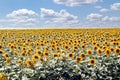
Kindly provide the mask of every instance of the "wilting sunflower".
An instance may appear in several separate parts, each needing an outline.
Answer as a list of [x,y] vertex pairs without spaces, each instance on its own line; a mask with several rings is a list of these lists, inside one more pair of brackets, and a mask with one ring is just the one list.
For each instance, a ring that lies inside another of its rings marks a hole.
[[95,59],[90,59],[89,62],[90,65],[94,66],[96,63]]

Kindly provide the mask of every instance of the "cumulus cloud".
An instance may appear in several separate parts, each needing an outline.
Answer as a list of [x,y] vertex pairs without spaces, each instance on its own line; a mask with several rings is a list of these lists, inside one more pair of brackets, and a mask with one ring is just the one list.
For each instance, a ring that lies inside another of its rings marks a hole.
[[74,15],[70,14],[70,13],[63,9],[58,12],[54,11],[55,10],[49,9],[41,8],[41,14],[40,14],[42,19],[44,20],[48,20],[44,23],[49,24],[49,23],[54,24],[58,24],[69,25],[73,25],[79,23],[78,17]]
[[96,13],[92,13],[88,15],[87,15],[86,19],[89,21],[100,21],[113,22],[119,22],[120,21],[120,17],[116,16],[110,16],[112,17],[108,16],[104,16],[100,14]]
[[90,13],[92,14],[87,15],[86,19],[89,21],[97,21],[102,19],[102,15],[100,14],[94,13]]
[[115,22],[120,22],[120,17],[114,17],[116,16],[108,17],[110,16],[107,16],[103,17],[102,21]]
[[54,0],[55,3],[59,4],[63,4],[67,6],[75,6],[86,5],[98,2],[100,0]]
[[114,10],[120,10],[120,3],[115,3],[111,5],[111,9]]
[[105,8],[103,8],[99,10],[101,11],[99,12],[108,12],[109,10]]
[[11,24],[14,24],[16,26],[29,26],[30,24],[30,26],[34,25],[37,21],[37,13],[34,12],[34,11],[26,9],[18,9],[20,10],[16,10],[6,15],[6,19],[7,18],[10,23],[11,21]]
[[90,27],[104,27],[102,28],[107,27],[119,27],[120,23],[119,24],[120,20],[120,17],[118,16],[104,16],[100,14],[96,13],[92,13],[86,16],[86,18],[87,20],[83,26]]

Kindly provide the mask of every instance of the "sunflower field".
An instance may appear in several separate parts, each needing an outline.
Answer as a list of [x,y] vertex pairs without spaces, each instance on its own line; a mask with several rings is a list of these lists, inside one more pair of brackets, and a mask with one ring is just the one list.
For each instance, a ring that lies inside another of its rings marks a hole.
[[112,28],[110,29],[42,29],[10,30],[0,30],[0,80],[120,80],[120,28]]

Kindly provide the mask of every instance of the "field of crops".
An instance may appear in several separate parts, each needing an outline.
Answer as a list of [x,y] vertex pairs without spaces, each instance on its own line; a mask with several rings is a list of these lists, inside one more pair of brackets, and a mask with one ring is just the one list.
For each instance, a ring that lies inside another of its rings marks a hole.
[[120,28],[114,29],[115,28],[111,29],[46,29],[26,30],[0,30],[0,80],[106,80],[120,80]]

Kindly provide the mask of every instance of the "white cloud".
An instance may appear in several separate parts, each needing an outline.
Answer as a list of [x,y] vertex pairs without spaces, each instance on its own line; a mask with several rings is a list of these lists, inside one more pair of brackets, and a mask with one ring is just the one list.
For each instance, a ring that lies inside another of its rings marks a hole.
[[87,27],[99,27],[97,28],[104,27],[102,28],[107,27],[119,27],[120,23],[120,17],[118,16],[104,16],[100,14],[94,13],[92,13],[86,16],[87,21],[83,24],[82,25],[82,26]]
[[115,3],[111,5],[111,9],[114,10],[120,10],[120,3]]
[[70,14],[70,13],[63,9],[58,12],[54,11],[55,10],[49,9],[41,8],[41,18],[44,20],[48,20],[44,23],[49,24],[62,25],[66,26],[64,25],[69,26],[74,25],[79,23],[78,17],[74,15]]
[[102,15],[100,14],[94,13],[90,13],[92,14],[87,15],[86,19],[89,21],[97,21],[102,19]]
[[55,3],[59,4],[63,4],[67,6],[75,6],[86,5],[98,2],[100,0],[54,0]]
[[109,10],[105,8],[103,8],[99,10],[101,11],[99,12],[108,12]]
[[114,17],[116,16],[108,17],[110,16],[107,16],[103,17],[102,21],[113,22],[120,22],[120,17]]
[[34,11],[26,9],[21,9],[14,11],[6,15],[7,21],[8,21],[12,24],[14,25],[12,26],[31,26],[35,24],[36,24],[37,20],[37,13],[34,12]]

